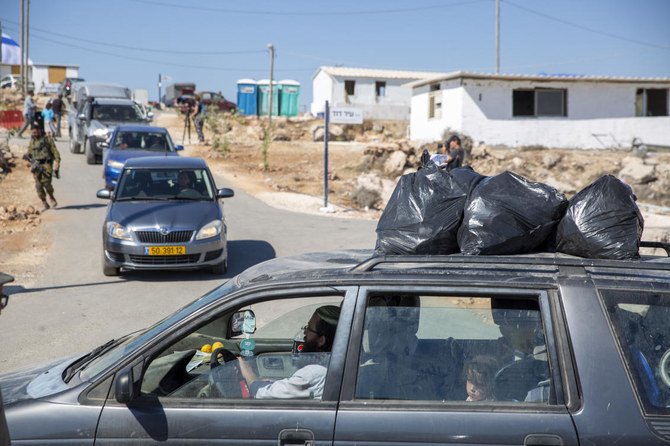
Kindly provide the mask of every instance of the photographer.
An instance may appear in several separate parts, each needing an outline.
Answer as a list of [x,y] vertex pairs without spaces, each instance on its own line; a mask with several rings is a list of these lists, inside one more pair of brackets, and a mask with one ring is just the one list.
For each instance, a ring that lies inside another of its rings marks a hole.
[[200,95],[196,94],[195,97],[195,103],[192,112],[192,116],[194,121],[195,127],[198,137],[200,143],[204,143],[205,141],[203,130],[205,118],[207,113],[206,106],[201,100]]

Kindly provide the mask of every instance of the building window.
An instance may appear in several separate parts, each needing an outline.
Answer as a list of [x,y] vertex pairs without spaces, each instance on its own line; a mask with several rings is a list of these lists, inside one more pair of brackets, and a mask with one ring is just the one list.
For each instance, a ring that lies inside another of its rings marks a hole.
[[513,91],[513,116],[567,116],[567,90],[563,89],[519,89]]
[[355,93],[355,81],[353,80],[345,80],[344,85],[345,95],[344,93],[345,99],[345,103],[350,103],[350,96],[353,96]]
[[376,96],[379,97],[384,97],[386,96],[385,92],[386,88],[386,82],[382,81],[376,81],[375,84],[375,88]]
[[635,116],[668,116],[668,89],[637,89],[635,101]]
[[441,97],[438,92],[433,91],[429,93],[429,106],[428,117],[434,119],[441,119],[441,110],[442,108]]

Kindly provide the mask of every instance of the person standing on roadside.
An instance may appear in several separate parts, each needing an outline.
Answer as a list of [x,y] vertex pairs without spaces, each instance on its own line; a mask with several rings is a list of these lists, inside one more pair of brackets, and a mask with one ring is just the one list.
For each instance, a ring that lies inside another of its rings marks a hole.
[[444,161],[443,165],[446,169],[448,171],[462,166],[464,162],[465,156],[465,151],[461,146],[461,142],[460,138],[456,135],[452,135],[445,143],[445,149],[447,153],[447,157]]
[[[6,421],[2,400],[2,396],[0,393],[0,446],[10,446],[10,440],[8,427]],[[6,306],[8,302],[8,296],[3,291],[3,286],[7,283],[11,282],[15,279],[11,276],[0,272],[0,314]]]
[[202,101],[200,95],[196,94],[195,97],[195,104],[193,108],[192,116],[194,121],[195,128],[198,135],[199,142],[204,144],[205,140],[203,130],[205,118],[207,113],[206,109],[206,105]]
[[63,95],[59,94],[57,98],[52,101],[52,109],[54,113],[55,119],[55,124],[56,128],[55,137],[61,137],[61,121],[64,110]]
[[18,133],[18,137],[22,138],[23,132],[30,127],[33,123],[35,117],[35,113],[36,107],[33,101],[33,92],[29,91],[26,96],[24,103],[23,115],[25,120],[24,124]]
[[52,183],[52,179],[55,173],[59,170],[60,164],[60,154],[52,138],[44,136],[42,130],[39,126],[33,125],[31,132],[31,140],[28,147],[27,155],[30,155],[37,164],[37,168],[31,168],[35,181],[36,191],[43,205],[42,212],[47,210],[51,207],[47,201],[47,193],[51,201],[51,206],[55,208],[58,204],[54,196],[54,191]]
[[44,121],[45,127],[46,132],[48,137],[52,137],[56,135],[56,130],[54,122],[54,114],[53,107],[51,102],[48,102],[41,113]]

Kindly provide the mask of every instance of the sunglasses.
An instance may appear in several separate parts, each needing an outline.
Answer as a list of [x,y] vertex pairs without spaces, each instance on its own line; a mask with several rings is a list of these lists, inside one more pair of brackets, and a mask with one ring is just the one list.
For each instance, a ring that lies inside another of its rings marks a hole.
[[7,306],[8,302],[9,296],[5,294],[1,294],[0,297],[0,310],[5,308]]
[[320,336],[321,334],[317,331],[313,329],[307,325],[306,325],[301,329],[305,332],[308,331]]

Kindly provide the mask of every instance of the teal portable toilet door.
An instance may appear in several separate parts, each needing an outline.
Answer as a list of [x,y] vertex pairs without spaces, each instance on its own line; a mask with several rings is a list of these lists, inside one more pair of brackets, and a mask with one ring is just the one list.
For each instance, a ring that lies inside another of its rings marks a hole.
[[279,82],[280,86],[280,115],[290,117],[297,116],[298,112],[299,104],[300,83],[293,80],[283,80]]
[[242,79],[237,81],[237,107],[238,113],[245,115],[256,115],[258,111],[257,108],[257,84],[255,80],[251,79]]
[[[258,115],[263,116],[268,114],[269,103],[268,103],[270,91],[268,79],[264,79],[257,82],[258,90]],[[279,113],[279,86],[277,82],[273,81],[272,95],[273,93],[272,102],[272,115],[276,117]]]

